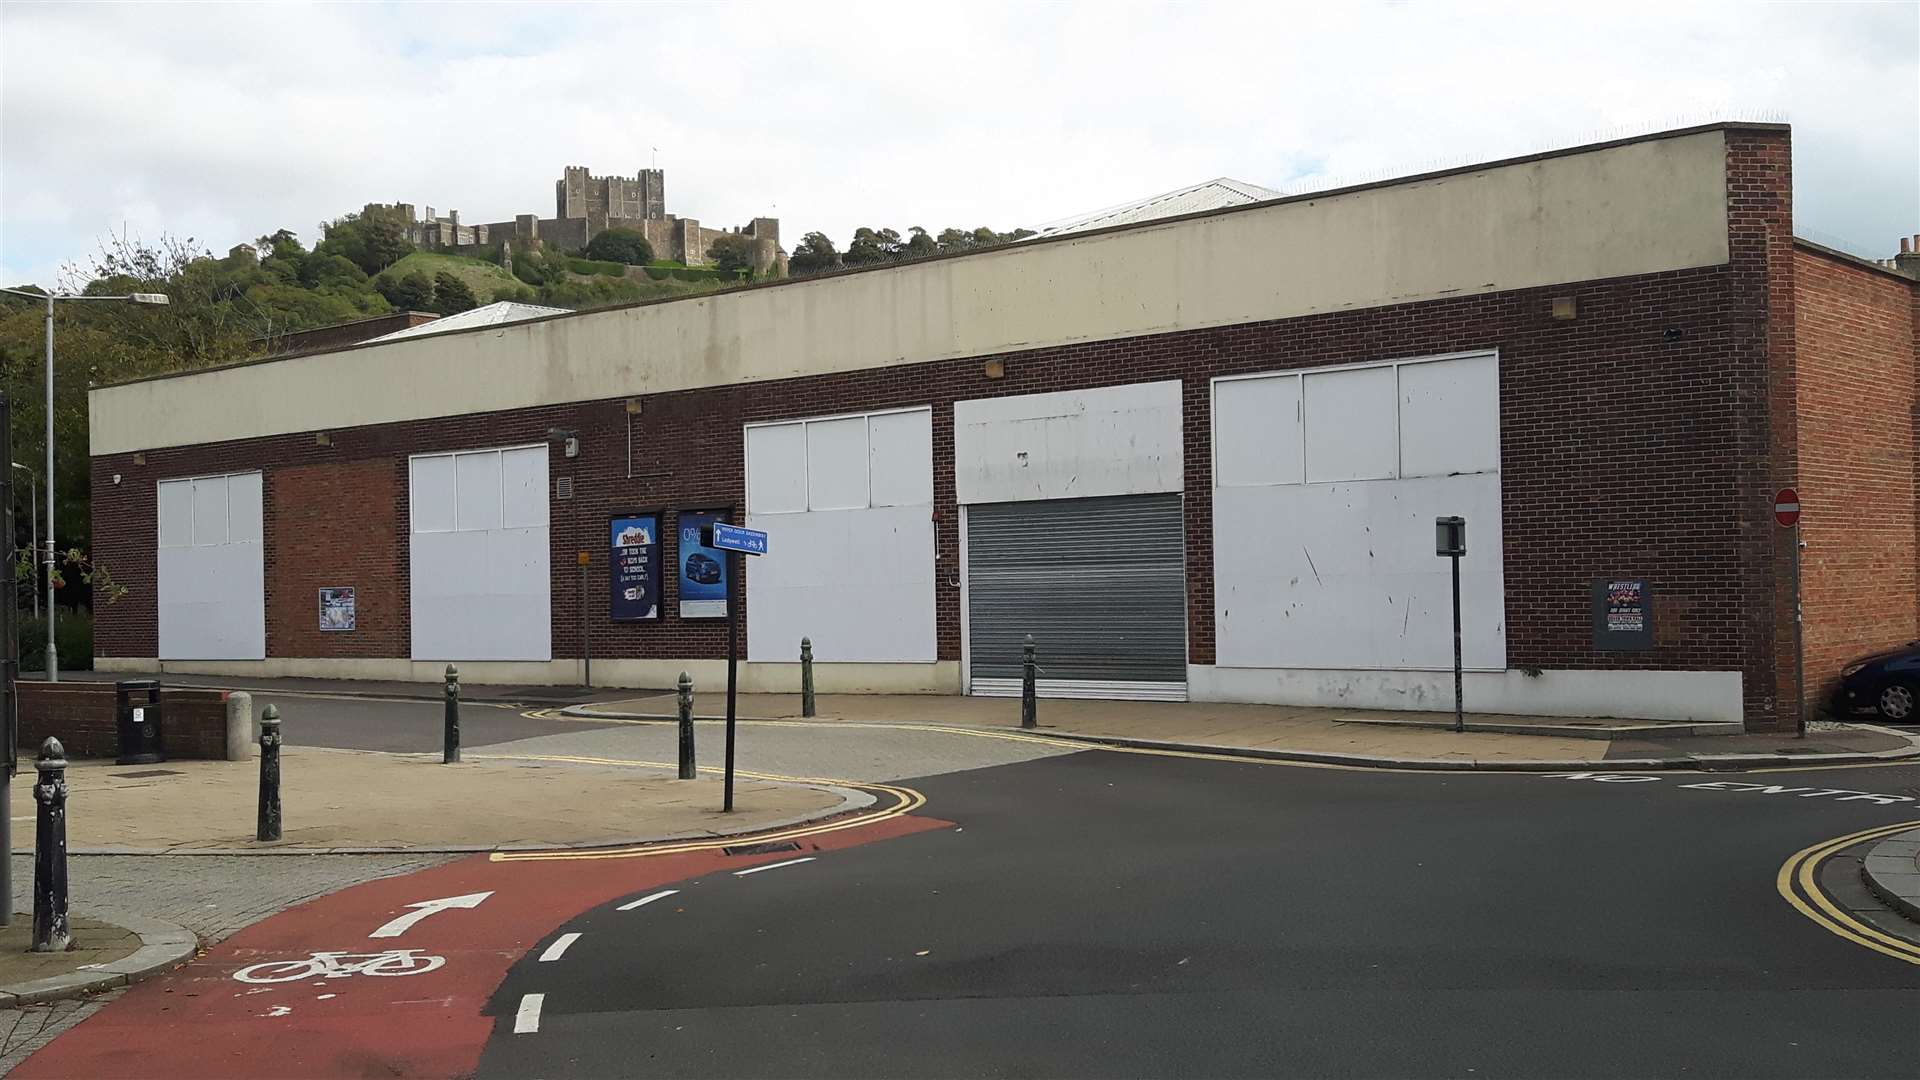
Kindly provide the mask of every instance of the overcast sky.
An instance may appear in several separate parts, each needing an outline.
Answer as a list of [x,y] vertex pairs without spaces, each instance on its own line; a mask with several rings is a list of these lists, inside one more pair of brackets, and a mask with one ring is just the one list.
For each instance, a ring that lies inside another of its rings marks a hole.
[[1883,258],[1920,222],[1920,4],[1546,5],[1031,4],[968,3],[662,5],[658,4],[0,5],[0,283],[46,282],[111,230],[191,236],[216,252],[284,225],[312,243],[318,222],[376,200],[459,209],[471,223],[553,211],[553,183],[566,163],[627,176],[655,161],[667,171],[668,211],[721,227],[775,214],[789,250],[805,230],[825,230],[842,248],[854,226],[1029,226],[1223,175],[1277,188],[1365,180],[1719,118],[1788,119],[1794,126],[1797,230],[1815,239]]

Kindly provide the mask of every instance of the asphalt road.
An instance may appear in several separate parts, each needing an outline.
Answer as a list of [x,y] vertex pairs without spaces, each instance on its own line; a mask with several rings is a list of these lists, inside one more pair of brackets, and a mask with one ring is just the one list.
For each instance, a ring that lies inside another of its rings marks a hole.
[[[1920,819],[1920,809],[1831,791],[1920,796],[1920,768],[1717,775],[1675,774],[1624,784],[1528,775],[1424,775],[1256,765],[1093,751],[909,781],[951,827],[840,850],[744,876],[720,872],[684,884],[671,904],[593,907],[526,954],[497,991],[480,1076],[1647,1076],[1912,1076],[1920,1071],[1920,968],[1843,941],[1795,912],[1775,891],[1775,872],[1800,847],[1868,827]],[[530,994],[542,995],[537,1030],[514,1031]],[[538,959],[561,934],[581,935],[553,959]]]
[[[290,745],[405,753],[439,753],[443,746],[444,702],[440,701],[390,700],[260,693],[253,698],[256,717],[269,703],[279,706],[284,741]],[[534,718],[522,714],[526,707],[464,702],[461,707],[461,742],[463,749],[492,745],[554,733],[602,726],[597,724]]]

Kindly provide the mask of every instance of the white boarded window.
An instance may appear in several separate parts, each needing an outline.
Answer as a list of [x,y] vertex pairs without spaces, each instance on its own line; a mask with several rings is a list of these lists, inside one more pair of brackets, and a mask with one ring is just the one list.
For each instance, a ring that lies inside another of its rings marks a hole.
[[748,502],[752,512],[762,514],[805,512],[807,499],[805,423],[753,426],[746,430],[747,466],[750,483]]
[[545,447],[523,447],[502,452],[500,456],[503,497],[502,512],[502,527],[510,529],[521,528],[543,528],[548,524],[549,506],[547,495],[547,463]]
[[551,656],[551,596],[547,448],[543,445],[415,456],[410,461],[410,564],[411,656],[417,660],[548,660]]
[[867,419],[863,416],[806,423],[807,505],[809,510],[863,509],[869,505]]
[[453,531],[455,527],[454,478],[454,459],[452,455],[437,455],[428,457],[414,457],[411,462],[410,506],[412,531],[416,533]]
[[1308,374],[1304,376],[1306,472],[1308,483],[1394,478],[1398,469],[1395,369],[1389,366]]
[[1489,472],[1499,468],[1500,419],[1497,364],[1491,355],[1403,365],[1399,368],[1401,476],[1413,477]]
[[1301,483],[1304,479],[1302,435],[1301,379],[1298,375],[1220,381],[1214,385],[1215,482],[1218,487]]
[[926,506],[932,503],[931,448],[931,409],[911,410],[753,425],[745,427],[748,512],[757,515],[897,506]]
[[457,454],[455,460],[455,481],[456,527],[458,531],[481,531],[501,528],[503,495],[501,480],[500,454],[496,452]]
[[252,660],[265,658],[262,473],[254,472],[162,481],[157,485],[158,539],[158,648],[160,659],[197,660]]
[[899,413],[877,414],[869,418],[870,468],[870,501],[873,506],[923,506],[932,504],[931,443],[930,410]]

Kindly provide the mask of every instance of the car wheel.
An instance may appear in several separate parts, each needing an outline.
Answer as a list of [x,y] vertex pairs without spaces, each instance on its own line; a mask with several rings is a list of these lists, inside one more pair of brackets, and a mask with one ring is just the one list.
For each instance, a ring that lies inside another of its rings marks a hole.
[[1887,685],[1875,701],[1881,717],[1891,722],[1908,723],[1920,721],[1920,691],[1914,684],[1906,682],[1897,682]]

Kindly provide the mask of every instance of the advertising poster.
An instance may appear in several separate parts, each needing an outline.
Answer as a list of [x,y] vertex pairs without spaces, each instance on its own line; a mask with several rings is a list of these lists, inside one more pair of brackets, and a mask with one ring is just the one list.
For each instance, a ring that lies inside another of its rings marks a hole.
[[356,629],[356,612],[355,591],[354,587],[334,587],[318,589],[319,627],[320,631],[352,631]]
[[659,513],[615,515],[610,520],[610,616],[613,621],[642,621],[659,619],[661,613],[662,575],[660,560]]
[[1644,579],[1609,578],[1596,580],[1593,586],[1593,623],[1595,647],[1605,650],[1636,651],[1654,648],[1652,603],[1649,582]]
[[723,510],[692,510],[679,513],[678,574],[679,616],[684,619],[725,618],[727,614],[728,583],[726,579],[727,557],[725,552],[704,546],[700,542],[701,529],[718,521],[728,521],[728,513]]

